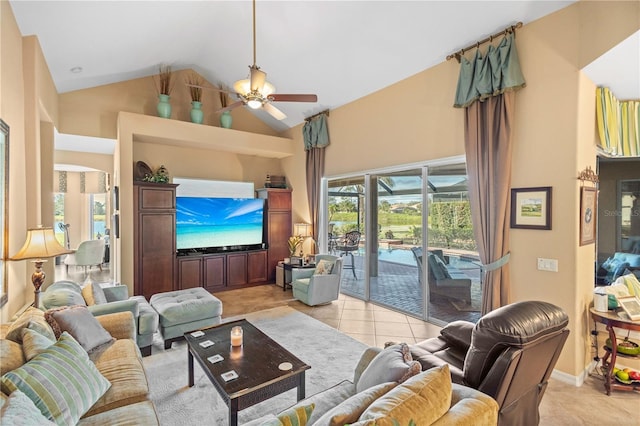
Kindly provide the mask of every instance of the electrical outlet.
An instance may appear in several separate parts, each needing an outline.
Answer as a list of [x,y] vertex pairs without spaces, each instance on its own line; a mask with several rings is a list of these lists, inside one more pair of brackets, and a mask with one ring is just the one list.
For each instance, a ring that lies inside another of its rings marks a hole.
[[558,272],[558,260],[556,259],[537,258],[537,268],[538,270],[554,272]]

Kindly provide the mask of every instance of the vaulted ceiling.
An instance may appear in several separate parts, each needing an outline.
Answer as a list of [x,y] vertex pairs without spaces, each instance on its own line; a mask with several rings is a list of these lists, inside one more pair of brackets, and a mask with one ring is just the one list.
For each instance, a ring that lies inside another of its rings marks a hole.
[[[283,130],[301,123],[308,116],[326,109],[333,109],[381,89],[444,61],[447,55],[519,21],[527,23],[572,4],[574,0],[562,1],[518,0],[514,1],[284,1],[258,0],[256,6],[257,28],[257,63],[277,89],[275,93],[314,93],[318,95],[318,103],[275,103],[288,117],[279,122],[261,110],[255,114],[276,130]],[[10,0],[22,35],[37,35],[57,90],[62,93],[157,74],[159,64],[170,64],[174,69],[193,68],[213,83],[221,82],[228,86],[247,76],[252,59],[252,5],[250,1],[36,1]],[[615,85],[624,79],[619,70],[634,71],[633,67],[618,66],[611,61],[634,60],[639,64],[640,38],[636,33],[626,51],[615,56],[602,66],[592,66],[594,82],[607,79],[613,69],[619,72],[609,83],[618,98],[640,97],[637,74],[630,79],[637,83],[626,89],[636,94],[619,93]]]

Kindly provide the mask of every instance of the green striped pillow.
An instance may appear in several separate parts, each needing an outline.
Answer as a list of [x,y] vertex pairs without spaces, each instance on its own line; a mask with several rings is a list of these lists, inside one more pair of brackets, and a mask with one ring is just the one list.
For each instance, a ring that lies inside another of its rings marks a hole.
[[31,329],[25,328],[22,331],[22,348],[26,361],[29,361],[55,343],[55,341]]
[[28,362],[22,366],[4,375],[1,380],[2,390],[8,394],[18,389],[27,395],[35,404],[45,417],[60,425],[76,424],[82,415],[87,412],[104,393],[108,390],[111,385],[100,373],[90,360],[86,352],[69,333],[63,332],[58,341]]

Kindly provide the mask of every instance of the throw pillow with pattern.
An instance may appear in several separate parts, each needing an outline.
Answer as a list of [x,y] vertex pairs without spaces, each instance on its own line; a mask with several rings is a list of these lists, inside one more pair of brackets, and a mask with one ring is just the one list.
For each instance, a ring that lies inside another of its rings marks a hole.
[[317,264],[314,273],[314,275],[328,275],[332,273],[335,262],[330,261],[325,259],[321,259]]
[[6,393],[10,393],[20,390],[32,401],[44,416],[60,425],[75,425],[82,415],[86,413],[111,386],[110,382],[102,376],[79,343],[68,332],[63,332],[59,340],[44,351],[22,366],[5,374],[1,379],[2,390]]

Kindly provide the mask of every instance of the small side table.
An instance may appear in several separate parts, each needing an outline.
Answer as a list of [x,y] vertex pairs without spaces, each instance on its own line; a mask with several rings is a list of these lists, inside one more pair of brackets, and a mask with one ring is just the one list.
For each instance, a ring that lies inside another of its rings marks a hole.
[[287,291],[287,287],[292,288],[291,284],[292,282],[292,271],[299,269],[308,269],[315,268],[316,264],[296,265],[288,263],[284,263],[282,264],[284,271],[283,291]]
[[[595,310],[592,306],[590,312],[591,316],[594,321],[605,325],[612,343],[611,348],[603,347],[605,352],[602,360],[602,364],[605,369],[605,380],[604,384],[607,395],[610,395],[611,389],[615,390],[640,391],[640,384],[636,383],[629,384],[617,383],[612,373],[614,367],[618,356],[627,357],[627,355],[617,354],[617,343],[616,334],[614,328],[618,328],[626,330],[640,331],[640,321],[632,321],[629,319],[620,318],[615,311],[601,312]],[[597,336],[596,339],[596,350],[598,350],[597,345]],[[636,355],[632,358],[638,358]]]

